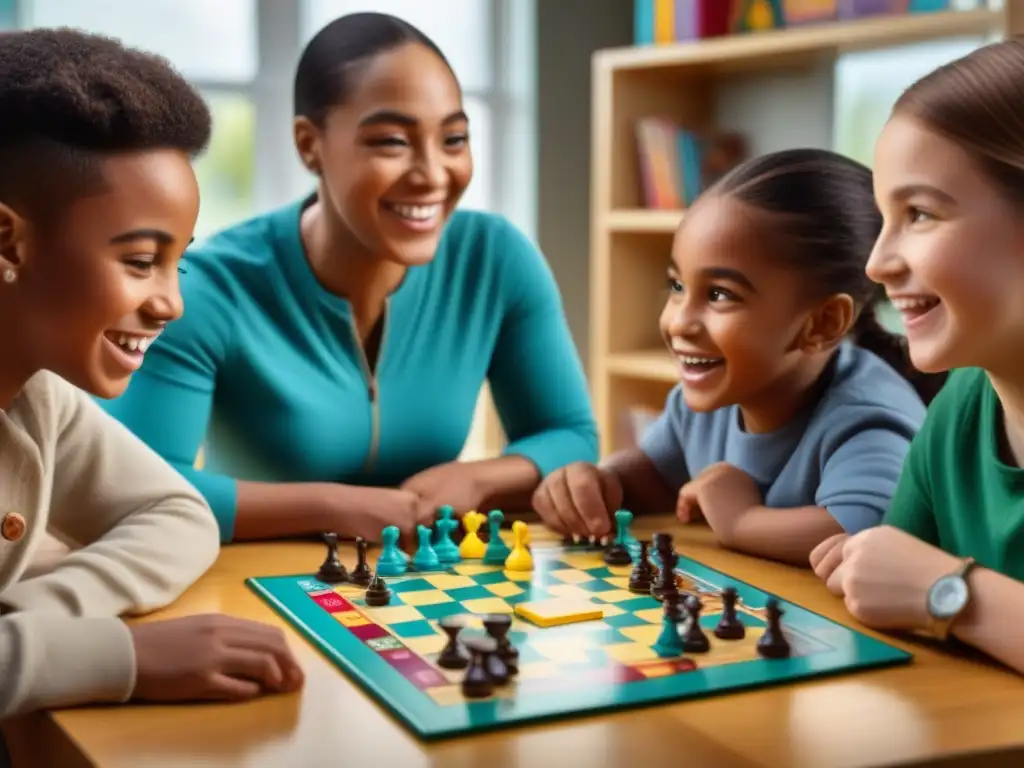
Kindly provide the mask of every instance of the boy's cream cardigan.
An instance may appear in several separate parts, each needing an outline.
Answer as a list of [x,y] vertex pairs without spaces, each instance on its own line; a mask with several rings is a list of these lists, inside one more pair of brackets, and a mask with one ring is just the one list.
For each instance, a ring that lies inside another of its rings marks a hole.
[[[8,411],[0,416],[0,585],[0,719],[20,712],[91,702],[121,702],[131,696],[135,683],[135,654],[129,630],[118,615],[147,612],[172,602],[215,561],[220,544],[215,519],[201,496],[176,471],[78,389],[53,374],[42,372],[33,377]],[[32,554],[48,530],[75,549],[48,573],[21,580]]]

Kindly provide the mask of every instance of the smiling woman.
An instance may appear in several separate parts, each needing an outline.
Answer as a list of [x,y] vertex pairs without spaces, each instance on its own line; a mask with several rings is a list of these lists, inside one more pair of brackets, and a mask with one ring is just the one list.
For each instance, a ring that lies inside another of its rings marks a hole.
[[[189,254],[189,272],[182,281],[187,312],[154,343],[127,394],[108,405],[112,412],[191,479],[213,505],[225,540],[283,537],[326,531],[378,540],[384,527],[393,524],[408,534],[446,504],[460,511],[526,504],[541,478],[567,462],[596,459],[596,432],[580,362],[569,333],[557,287],[542,255],[525,236],[500,216],[458,208],[473,177],[472,126],[458,80],[438,47],[415,27],[393,16],[360,12],[336,19],[312,37],[297,66],[294,93],[294,140],[301,162],[318,181],[315,195],[223,231]],[[483,382],[487,381],[509,439],[504,457],[478,462],[459,462]],[[204,447],[204,470],[193,468],[200,446]]]

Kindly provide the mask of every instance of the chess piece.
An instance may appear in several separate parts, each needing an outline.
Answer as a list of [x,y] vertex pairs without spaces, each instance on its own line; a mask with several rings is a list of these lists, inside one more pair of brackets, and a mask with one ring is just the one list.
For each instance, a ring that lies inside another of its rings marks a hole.
[[735,587],[725,587],[721,593],[723,608],[719,622],[714,631],[716,638],[727,640],[737,640],[745,637],[745,626],[738,618],[736,610],[738,595]]
[[504,516],[500,510],[492,510],[488,515],[489,536],[483,559],[483,564],[503,565],[511,551],[501,538],[500,531]]
[[654,569],[649,560],[648,551],[648,541],[639,541],[639,554],[636,560],[628,585],[628,591],[639,594],[649,594],[656,574]]
[[513,522],[512,528],[513,540],[513,546],[504,564],[505,569],[511,571],[529,571],[533,569],[533,558],[528,547],[529,529],[525,522],[517,520]]
[[382,576],[397,576],[405,574],[408,569],[408,561],[405,554],[398,547],[400,532],[397,526],[386,526],[381,533],[382,549],[377,561],[376,572]]
[[511,628],[511,617],[507,614],[490,614],[485,616],[482,623],[489,636],[495,639],[497,646],[496,653],[505,664],[509,675],[513,676],[518,674],[519,651],[512,645],[508,636]]
[[459,547],[460,556],[464,559],[482,559],[486,551],[486,545],[479,535],[479,530],[485,519],[483,515],[475,511],[470,511],[463,516],[462,525],[465,533]]
[[374,575],[366,589],[364,596],[364,603],[370,607],[380,607],[388,605],[392,594],[390,589],[381,577],[378,570]]
[[367,561],[367,541],[362,537],[357,537],[355,541],[357,553],[357,565],[350,575],[350,581],[354,584],[365,587],[369,585],[373,575]]
[[632,563],[632,558],[625,546],[617,540],[605,549],[604,561],[607,565],[616,566],[624,566]]
[[780,659],[789,657],[791,652],[790,645],[781,626],[781,617],[784,613],[777,599],[770,597],[766,603],[766,630],[758,640],[757,645],[757,651],[761,657],[768,659]]
[[328,584],[338,584],[347,582],[350,578],[344,565],[340,562],[337,551],[339,540],[338,533],[324,533],[323,538],[327,548],[327,555],[316,575],[317,579]]
[[449,566],[459,562],[461,558],[459,546],[455,544],[452,535],[459,525],[458,521],[454,517],[454,509],[449,506],[441,507],[441,517],[435,522],[435,533],[433,547],[441,566]]
[[429,527],[422,525],[417,525],[418,547],[413,557],[412,562],[413,567],[418,571],[428,571],[440,569],[440,562],[438,557],[431,544],[432,531]]
[[671,535],[664,533],[655,533],[654,538],[654,546],[660,566],[657,582],[652,586],[651,593],[655,599],[661,600],[665,594],[677,595],[678,591],[675,575],[675,568],[678,558],[674,551]]
[[632,512],[624,509],[620,509],[615,512],[614,518],[616,522],[617,533],[617,537],[620,543],[625,546],[631,557],[634,559],[639,556],[639,541],[633,534],[631,528],[634,517]]
[[484,636],[472,636],[464,640],[464,645],[471,657],[461,685],[463,695],[468,698],[486,698],[492,694],[494,685],[485,667],[485,658],[497,650],[497,642],[492,638]]
[[461,647],[458,640],[459,633],[464,628],[464,622],[462,618],[456,615],[442,617],[438,622],[438,625],[448,638],[447,644],[438,656],[436,661],[439,666],[445,669],[463,669],[469,664],[469,656]]
[[678,625],[682,617],[679,612],[675,601],[665,601],[664,606],[661,630],[653,648],[659,657],[670,658],[682,655],[684,651],[684,645],[679,633]]
[[701,611],[703,606],[699,598],[695,595],[690,595],[685,602],[686,609],[689,615],[682,641],[685,652],[690,653],[707,653],[710,649],[710,643],[700,624]]

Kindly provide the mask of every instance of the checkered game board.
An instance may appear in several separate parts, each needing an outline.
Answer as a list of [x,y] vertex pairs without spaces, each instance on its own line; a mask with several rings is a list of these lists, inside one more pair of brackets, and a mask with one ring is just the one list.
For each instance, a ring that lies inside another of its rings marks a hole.
[[[711,641],[710,652],[663,660],[652,650],[661,628],[662,605],[652,597],[627,590],[631,567],[606,566],[600,550],[555,547],[534,548],[534,570],[517,573],[473,560],[440,572],[407,575],[387,580],[394,596],[386,607],[366,606],[360,588],[349,585],[330,587],[307,575],[248,579],[248,584],[346,673],[423,738],[454,735],[541,720],[706,696],[754,687],[792,683],[810,677],[907,662],[911,655],[783,600],[783,626],[793,651],[788,659],[770,660],[757,656],[756,643],[764,628],[764,607],[769,594],[680,556],[681,590],[699,595],[704,606],[701,621]],[[556,598],[584,599],[602,608],[602,619],[542,628],[514,615],[509,638],[519,652],[519,675],[485,700],[467,699],[460,690],[463,671],[442,669],[434,662],[447,641],[436,622],[449,615],[465,615],[469,631],[480,627],[480,615],[513,612],[516,604]],[[740,599],[736,609],[747,630],[742,640],[720,640],[711,633],[721,614],[720,592],[726,585],[736,588]]]

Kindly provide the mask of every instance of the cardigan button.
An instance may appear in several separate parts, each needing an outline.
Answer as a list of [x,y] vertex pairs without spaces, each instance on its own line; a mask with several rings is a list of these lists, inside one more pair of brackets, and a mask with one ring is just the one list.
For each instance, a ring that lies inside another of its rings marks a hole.
[[21,514],[14,512],[6,513],[0,521],[0,534],[6,541],[15,542],[19,540],[24,536],[27,527],[25,519]]

